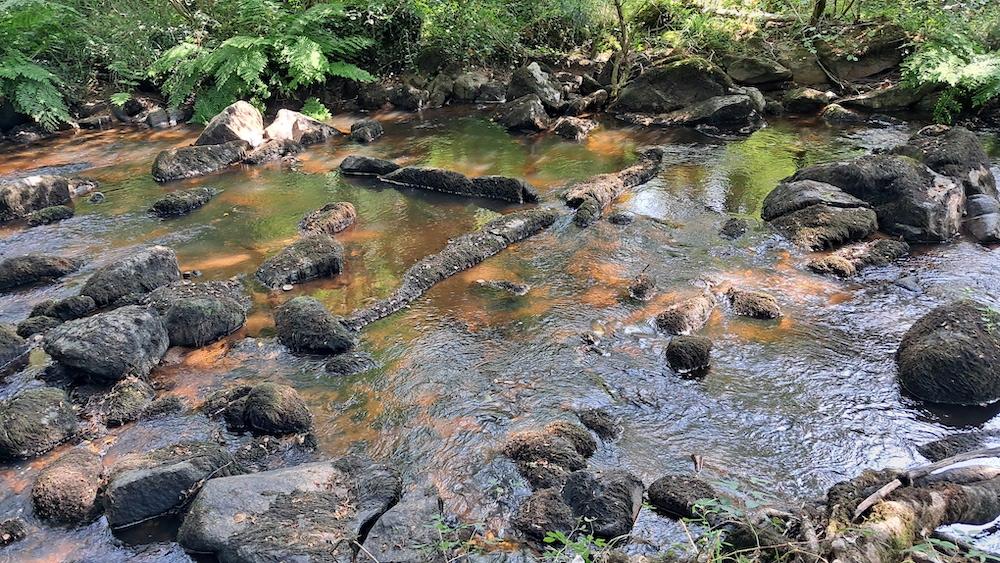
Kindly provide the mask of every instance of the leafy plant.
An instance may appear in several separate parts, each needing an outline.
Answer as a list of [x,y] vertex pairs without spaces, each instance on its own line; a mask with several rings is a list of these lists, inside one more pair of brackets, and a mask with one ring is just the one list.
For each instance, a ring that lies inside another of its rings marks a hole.
[[318,98],[314,97],[307,99],[299,112],[314,119],[322,121],[330,119],[332,115],[328,108],[321,103]]
[[457,561],[471,553],[478,553],[496,541],[483,536],[483,524],[451,524],[445,521],[441,515],[436,515],[434,519],[428,526],[438,538],[433,542],[416,546],[416,547],[433,556],[439,556],[447,563]]
[[109,101],[114,105],[119,108],[124,106],[132,97],[130,93],[126,92],[118,92],[113,94],[109,97]]
[[984,552],[975,548],[966,548],[948,540],[930,537],[904,551],[904,553],[914,555],[920,555],[932,561],[957,557],[961,557],[965,560],[976,561],[979,563],[995,560],[995,558]]
[[345,13],[342,5],[328,2],[316,4],[304,10],[297,11],[277,0],[221,0],[215,4],[219,16],[230,16],[224,24],[216,23],[221,40],[210,39],[200,44],[196,37],[183,42],[165,52],[150,68],[150,75],[163,80],[163,90],[172,105],[179,105],[196,93],[193,122],[206,122],[226,106],[242,98],[260,105],[277,93],[290,94],[301,88],[319,84],[334,76],[357,81],[371,81],[375,77],[349,61],[372,43],[370,39],[358,36],[340,36],[334,28]]
[[938,37],[925,43],[903,64],[904,76],[913,87],[931,85],[943,88],[934,109],[934,119],[943,122],[950,122],[964,109],[981,107],[1000,96],[1000,51],[986,52],[978,41],[960,33],[952,33]]
[[593,563],[598,552],[608,548],[608,543],[603,539],[595,538],[591,535],[583,536],[575,535],[580,530],[578,526],[578,531],[568,534],[558,531],[549,531],[543,539],[543,543],[547,544],[544,556],[547,560],[561,562],[572,560],[574,555],[579,557],[586,563]]

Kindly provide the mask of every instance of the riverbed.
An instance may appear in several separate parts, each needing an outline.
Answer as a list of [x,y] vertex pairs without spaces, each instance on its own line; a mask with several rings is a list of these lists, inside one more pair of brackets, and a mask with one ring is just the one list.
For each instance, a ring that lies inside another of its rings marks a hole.
[[[831,485],[867,469],[923,462],[916,446],[960,429],[999,428],[998,407],[935,408],[901,392],[892,357],[906,328],[931,308],[967,294],[1000,306],[1000,260],[992,249],[967,240],[915,248],[909,258],[844,281],[805,270],[810,255],[770,231],[759,219],[761,200],[780,180],[806,165],[845,158],[902,143],[920,125],[901,123],[836,129],[812,120],[777,120],[746,138],[718,139],[689,130],[638,130],[607,120],[581,144],[550,135],[514,136],[472,109],[379,114],[387,135],[368,146],[340,140],[308,148],[298,162],[238,167],[217,175],[160,185],[149,174],[158,151],[191,143],[200,131],[186,126],[157,132],[123,129],[76,133],[27,148],[0,147],[0,176],[27,174],[42,166],[99,181],[105,202],[77,199],[74,219],[33,229],[20,225],[0,227],[0,257],[43,252],[83,258],[87,266],[53,285],[0,295],[0,323],[18,323],[40,300],[74,295],[91,271],[145,245],[162,244],[175,249],[182,269],[205,281],[243,275],[254,302],[245,328],[220,342],[195,350],[172,349],[150,377],[160,396],[178,395],[192,410],[207,393],[241,380],[272,380],[291,384],[304,396],[315,418],[316,459],[355,453],[383,460],[402,470],[406,485],[435,484],[449,512],[498,536],[507,536],[506,515],[524,492],[513,469],[495,451],[509,432],[537,427],[586,407],[604,407],[622,422],[621,438],[602,443],[590,466],[627,468],[648,484],[667,472],[693,472],[692,455],[703,456],[707,477],[729,483],[744,495],[788,500],[820,496]],[[350,377],[329,376],[322,358],[293,356],[275,342],[272,309],[294,296],[311,295],[342,316],[391,293],[408,266],[493,218],[526,206],[397,188],[339,176],[336,165],[349,154],[366,154],[409,164],[452,169],[472,176],[498,174],[522,178],[536,187],[545,206],[562,206],[557,194],[570,181],[624,168],[634,160],[637,147],[664,145],[666,165],[657,178],[625,195],[614,208],[636,214],[628,226],[601,221],[582,231],[566,215],[550,229],[438,284],[409,308],[365,328],[359,346],[375,358],[378,368]],[[29,521],[29,538],[0,551],[0,561],[187,561],[189,557],[169,541],[169,526],[116,540],[103,521],[70,531],[45,525],[32,518],[29,495],[34,476],[66,447],[33,461],[0,466],[0,517],[19,515]],[[663,360],[667,337],[657,333],[651,319],[674,300],[698,293],[705,284],[763,290],[776,296],[785,314],[778,321],[747,320],[717,308],[702,333],[714,341],[712,367],[703,377],[685,378],[673,373]],[[345,273],[273,293],[251,281],[259,263],[295,238],[301,216],[334,200],[351,202],[359,212],[356,224],[336,237],[346,248]],[[88,447],[103,454],[106,467],[125,453],[171,444],[181,437],[240,441],[195,411],[90,435]],[[206,206],[182,219],[160,220],[146,214],[150,204],[168,191],[208,185],[224,191]],[[640,554],[664,549],[681,538],[673,524],[644,510],[629,549]],[[646,304],[622,298],[631,280],[642,272],[656,280],[657,294]],[[751,232],[734,241],[719,237],[719,226],[731,216],[749,219]],[[531,286],[526,296],[483,290],[476,280],[507,280]],[[982,136],[993,161],[1000,164],[1000,136]],[[16,375],[0,388],[1,399],[28,383]],[[344,115],[330,122],[344,131],[357,116]],[[31,362],[40,367],[48,360],[37,350]]]

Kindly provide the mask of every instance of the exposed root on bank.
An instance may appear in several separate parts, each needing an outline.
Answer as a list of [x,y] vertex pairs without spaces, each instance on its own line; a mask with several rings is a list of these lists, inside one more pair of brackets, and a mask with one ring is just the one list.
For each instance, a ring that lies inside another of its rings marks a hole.
[[358,330],[375,321],[397,312],[422,295],[435,284],[455,274],[478,264],[513,244],[528,238],[551,226],[560,215],[556,209],[545,208],[517,212],[506,215],[489,222],[480,230],[463,235],[449,242],[442,251],[424,258],[404,273],[401,285],[388,297],[351,314],[343,322],[350,328]]
[[565,196],[567,205],[576,209],[575,222],[579,227],[585,227],[597,221],[612,203],[629,189],[648,182],[659,172],[664,154],[663,148],[652,147],[640,151],[640,160],[633,165],[619,172],[599,175],[572,185]]

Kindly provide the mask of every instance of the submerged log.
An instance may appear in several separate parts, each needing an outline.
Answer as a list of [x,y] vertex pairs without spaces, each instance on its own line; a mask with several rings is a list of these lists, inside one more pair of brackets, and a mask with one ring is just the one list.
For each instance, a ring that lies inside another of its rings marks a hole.
[[640,160],[633,165],[619,172],[600,175],[572,185],[565,196],[567,205],[576,209],[575,221],[578,226],[585,227],[597,221],[614,200],[631,188],[648,182],[658,173],[665,153],[660,147],[651,147],[640,152]]
[[434,285],[450,276],[478,264],[509,246],[534,235],[553,224],[560,214],[556,209],[532,209],[506,215],[489,222],[480,230],[463,235],[451,241],[442,251],[424,258],[404,273],[401,285],[390,296],[354,313],[344,320],[344,324],[356,330],[400,310],[419,297]]

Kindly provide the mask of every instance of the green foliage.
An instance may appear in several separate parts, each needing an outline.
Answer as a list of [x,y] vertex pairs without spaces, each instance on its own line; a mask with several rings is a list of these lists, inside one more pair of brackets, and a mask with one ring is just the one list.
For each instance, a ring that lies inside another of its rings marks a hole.
[[195,38],[172,47],[150,66],[150,75],[163,80],[162,88],[172,105],[179,105],[197,93],[193,121],[205,123],[226,106],[242,98],[260,106],[274,94],[290,94],[301,88],[319,84],[333,77],[359,81],[372,81],[372,75],[349,62],[373,42],[369,39],[358,36],[342,36],[333,28],[346,13],[340,4],[322,3],[297,11],[277,0],[221,0],[213,4],[219,22],[212,37],[200,44]]
[[127,92],[117,92],[110,96],[109,100],[114,106],[118,107],[122,107],[131,99],[132,95]]
[[303,105],[300,112],[308,117],[322,121],[331,119],[332,115],[328,108],[322,104],[318,98],[313,97],[308,99]]
[[483,537],[484,524],[452,524],[445,522],[441,515],[436,515],[433,520],[427,526],[437,538],[434,542],[414,546],[433,558],[439,558],[448,563],[452,563],[463,559],[469,554],[482,552],[486,548],[494,545],[497,541]]
[[942,91],[934,109],[934,116],[937,121],[949,123],[964,109],[981,107],[1000,97],[1000,51],[987,52],[979,42],[965,34],[957,33],[940,34],[923,44],[903,65],[905,79],[915,87],[927,84],[941,87]]
[[576,530],[569,534],[558,531],[549,531],[543,539],[547,549],[544,554],[545,559],[559,563],[570,561],[578,556],[586,563],[593,563],[600,553],[610,548],[611,544],[605,540],[591,535],[582,535],[582,527],[578,526]]
[[910,555],[917,555],[927,559],[928,561],[949,560],[953,558],[962,558],[962,560],[973,561],[985,563],[996,559],[985,552],[974,548],[966,549],[951,541],[930,537],[908,549],[904,553]]

